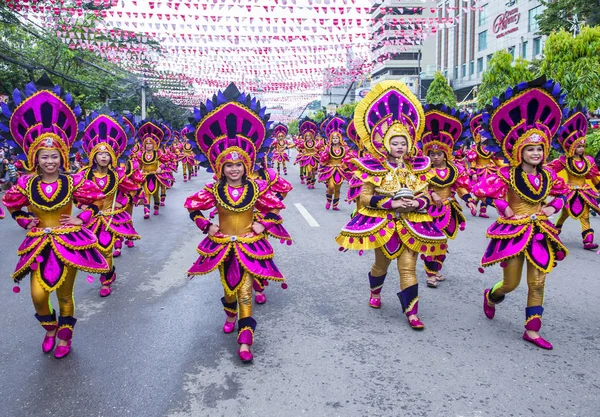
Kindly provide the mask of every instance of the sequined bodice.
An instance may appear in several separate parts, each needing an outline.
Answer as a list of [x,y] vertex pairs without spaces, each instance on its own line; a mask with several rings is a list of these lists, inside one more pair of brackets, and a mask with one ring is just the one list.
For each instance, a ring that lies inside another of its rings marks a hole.
[[541,208],[550,192],[552,186],[550,175],[546,170],[535,174],[527,174],[519,168],[513,168],[510,173],[510,178],[511,186],[508,191],[507,196],[507,201],[514,212],[516,216],[522,216],[536,214],[540,212]]
[[149,153],[144,151],[141,158],[142,162],[142,170],[145,172],[154,173],[158,169],[159,163],[158,156],[158,152],[154,151]]
[[34,214],[40,221],[37,227],[39,228],[60,226],[60,220],[62,215],[71,215],[72,209],[73,182],[71,177],[60,175],[57,181],[49,183],[43,182],[40,176],[33,177],[28,183],[28,192],[30,204],[27,209]]
[[250,233],[254,215],[254,207],[259,194],[257,185],[252,181],[248,180],[243,186],[235,187],[220,183],[215,186],[215,195],[217,202],[217,209],[219,217],[219,224],[220,232],[226,235],[240,236]]

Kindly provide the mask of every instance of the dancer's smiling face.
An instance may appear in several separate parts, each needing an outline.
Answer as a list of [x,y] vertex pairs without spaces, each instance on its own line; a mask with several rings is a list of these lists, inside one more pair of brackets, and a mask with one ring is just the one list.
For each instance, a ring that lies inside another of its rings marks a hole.
[[532,166],[537,166],[543,162],[544,154],[544,150],[542,145],[528,145],[523,148],[522,153],[522,158],[523,162],[528,164]]
[[59,171],[61,164],[61,158],[59,150],[40,150],[37,155],[38,164],[43,174],[51,175],[55,174]]
[[226,163],[223,167],[223,174],[228,182],[237,182],[241,180],[245,172],[245,169],[243,163]]

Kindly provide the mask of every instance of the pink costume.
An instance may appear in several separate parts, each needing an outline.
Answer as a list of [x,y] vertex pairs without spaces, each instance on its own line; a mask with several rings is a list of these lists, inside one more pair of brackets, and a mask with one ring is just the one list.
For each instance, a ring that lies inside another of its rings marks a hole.
[[[542,210],[550,207],[555,213],[563,207],[568,190],[562,180],[551,170],[543,167],[543,159],[533,174],[524,172],[522,154],[527,146],[542,146],[544,158],[548,155],[553,138],[560,127],[562,98],[559,84],[543,77],[529,83],[525,82],[507,90],[499,99],[494,99],[494,104],[484,116],[486,125],[483,133],[487,138],[488,149],[501,152],[511,165],[500,168],[496,175],[490,176],[475,193],[477,197],[486,199],[487,203],[495,206],[501,216],[487,229],[487,237],[491,240],[480,262],[485,267],[499,263],[503,269],[503,279],[484,292],[484,312],[489,319],[494,318],[495,306],[520,284],[523,265],[527,265],[528,298],[525,313],[525,329],[536,332],[540,330],[542,322],[544,292],[546,275],[567,255],[567,250],[558,238],[558,231]],[[522,338],[546,349],[551,349],[552,345],[540,337],[533,339],[525,332]],[[506,215],[509,208],[515,214]]]
[[[467,152],[466,158],[470,166],[469,173],[471,180],[473,190],[477,189],[484,184],[489,177],[495,175],[498,167],[494,153],[488,149],[482,141],[481,135],[483,127],[483,117],[481,113],[472,116],[470,123],[470,127],[474,143],[472,147]],[[481,202],[479,217],[486,218],[490,218],[487,214],[487,205],[483,199]],[[471,213],[473,216],[477,215],[477,212],[472,210]]]
[[[165,132],[162,127],[159,127],[160,123],[148,121],[143,121],[136,134],[142,143],[140,152],[135,156],[140,164],[141,170],[144,176],[144,193],[145,197],[144,212],[144,218],[148,219],[150,215],[150,199],[153,198],[154,202],[154,215],[159,215],[160,199],[160,190],[172,187],[174,180],[173,176],[167,164],[170,162],[170,158],[158,149],[165,136]],[[151,145],[152,150],[146,150]]]
[[281,166],[283,166],[284,175],[287,175],[287,169],[286,162],[289,162],[288,149],[295,146],[290,146],[287,141],[288,129],[286,125],[279,123],[273,127],[273,132],[272,132],[274,140],[272,146],[272,157],[271,159],[272,163],[276,163],[277,173],[280,174],[281,172]]
[[[375,86],[356,108],[354,117],[356,128],[369,154],[377,157],[367,156],[351,161],[356,168],[355,175],[363,181],[360,197],[361,207],[357,213],[342,229],[335,241],[344,249],[360,250],[359,255],[365,250],[375,250],[375,261],[368,275],[371,292],[370,307],[379,308],[381,304],[380,294],[391,262],[396,262],[400,276],[400,291],[398,295],[403,310],[412,328],[421,330],[424,326],[417,316],[419,300],[416,272],[417,253],[421,253],[427,256],[437,256],[446,254],[446,236],[437,228],[427,210],[430,203],[427,178],[431,163],[428,157],[411,156],[424,131],[425,119],[421,104],[404,83],[393,81],[383,81]],[[392,161],[390,142],[400,137],[406,141],[406,152],[403,158]],[[398,199],[416,202],[410,210],[400,211],[394,207]]]
[[[469,176],[466,170],[462,165],[454,163],[453,156],[453,150],[462,145],[463,141],[470,136],[468,115],[445,106],[427,105],[425,109],[425,130],[421,142],[423,155],[429,156],[432,151],[444,153],[446,167],[442,169],[431,167],[428,176],[429,190],[430,194],[435,193],[442,201],[441,206],[430,205],[428,211],[432,217],[437,228],[445,234],[448,239],[455,239],[459,230],[464,230],[466,222],[461,206],[457,200],[457,195],[468,203],[474,201],[470,194],[471,188]],[[440,274],[446,255],[431,256],[421,255],[425,262],[425,270],[430,279],[428,279],[428,286],[437,287],[436,281],[445,279]]]
[[[129,152],[128,147],[129,137],[124,128],[123,119],[117,115],[105,115],[94,112],[86,118],[84,129],[81,135],[82,148],[88,159],[88,167],[82,171],[86,179],[95,183],[102,191],[105,197],[98,205],[99,210],[85,226],[96,235],[100,249],[106,259],[111,270],[107,273],[101,275],[100,282],[105,287],[100,290],[100,295],[104,297],[111,294],[111,285],[116,278],[116,270],[113,263],[113,248],[121,249],[123,239],[134,240],[140,238],[133,226],[132,216],[126,211],[139,187],[127,177],[125,168],[118,166],[119,162],[124,162]],[[100,173],[95,157],[100,153],[108,153],[110,157],[110,162],[106,173]]]
[[[339,116],[334,116],[327,119],[327,124],[324,126],[326,139],[326,144],[320,154],[319,165],[320,163],[318,181],[326,184],[326,210],[332,207],[335,212],[339,210],[338,206],[339,202],[341,187],[344,181],[349,181],[352,176],[352,172],[348,169],[348,163],[353,155],[346,143],[347,135],[346,130],[348,121]],[[331,140],[337,137],[338,143],[334,145]]]
[[[30,273],[31,294],[37,318],[44,329],[55,334],[44,338],[42,349],[45,354],[53,350],[57,338],[67,343],[56,347],[55,358],[65,357],[70,351],[71,341],[75,324],[73,290],[77,270],[103,274],[109,270],[108,265],[98,248],[97,240],[94,234],[80,225],[74,225],[70,219],[65,223],[65,216],[71,216],[74,203],[88,207],[77,216],[84,224],[90,221],[98,209],[94,204],[103,199],[104,195],[98,187],[81,174],[66,175],[59,172],[54,182],[43,181],[44,174],[23,175],[3,197],[3,202],[19,225],[28,231],[18,250],[19,259],[12,277],[17,284]],[[51,81],[45,76],[36,84],[29,83],[23,91],[15,90],[10,104],[1,103],[2,111],[0,115],[0,131],[10,139],[9,144],[23,151],[21,157],[26,172],[35,172],[40,169],[37,161],[39,151],[58,151],[61,159],[61,168],[68,173],[70,150],[77,136],[78,126],[77,119],[81,113],[79,106],[75,106],[70,95],[65,93],[59,86],[52,86]],[[58,297],[60,312],[58,320],[50,302],[50,294],[56,290]]]
[[594,241],[594,231],[591,227],[589,217],[592,210],[600,214],[600,208],[597,202],[599,196],[598,189],[600,185],[600,174],[593,157],[584,155],[576,155],[576,149],[580,146],[585,147],[588,122],[583,110],[577,108],[571,111],[566,110],[563,125],[557,136],[561,151],[566,154],[549,163],[548,167],[566,182],[569,191],[566,196],[567,202],[556,224],[560,232],[565,221],[570,217],[580,221],[584,248],[588,250],[594,250],[599,247]]
[[[194,110],[196,125],[193,133],[196,146],[202,154],[201,161],[214,172],[218,180],[187,199],[185,205],[198,228],[208,235],[198,246],[199,258],[188,271],[188,275],[202,275],[218,269],[224,289],[223,306],[226,314],[230,319],[224,324],[224,332],[231,333],[238,317],[238,344],[252,346],[256,322],[252,315],[252,293],[253,283],[257,278],[284,282],[284,277],[273,261],[274,251],[267,239],[267,231],[281,229],[281,217],[276,213],[285,207],[280,199],[269,190],[269,185],[265,180],[251,179],[257,156],[268,150],[266,143],[268,117],[258,101],[246,94],[240,93],[232,83],[224,92],[220,92],[199,109]],[[230,185],[223,172],[225,164],[243,164],[245,173],[241,180],[241,185]],[[218,232],[210,233],[212,223],[201,213],[216,207],[218,212]],[[241,361],[252,361],[252,352],[239,350]],[[252,230],[256,222],[265,227],[265,232],[258,234]]]
[[300,164],[301,175],[304,175],[308,189],[315,189],[316,175],[319,164],[320,150],[321,152],[322,145],[319,140],[315,137],[318,128],[316,124],[312,119],[304,118],[299,123],[299,131],[303,140],[297,148],[299,153],[297,160]]

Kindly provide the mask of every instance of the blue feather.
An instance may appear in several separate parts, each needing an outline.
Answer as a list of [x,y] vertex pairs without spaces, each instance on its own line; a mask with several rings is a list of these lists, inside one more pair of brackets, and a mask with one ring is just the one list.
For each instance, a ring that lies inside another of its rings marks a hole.
[[26,97],[28,97],[32,95],[36,92],[37,92],[37,89],[34,83],[32,82],[31,82],[27,84],[24,89]]
[[6,103],[2,102],[1,104],[0,102],[0,106],[2,110],[2,113],[5,117],[10,118],[12,115],[12,113]]
[[73,101],[72,97],[70,93],[67,93],[64,98],[65,101],[70,107]]
[[78,104],[73,110],[74,113],[76,117],[80,117],[82,112],[81,108]]
[[61,94],[61,87],[59,85],[55,85],[52,90],[54,94],[59,95]]
[[505,95],[505,99],[508,99],[512,97],[513,93],[513,89],[510,87],[506,90]]
[[262,107],[264,108],[261,108],[259,112],[259,116],[260,118],[264,118],[266,111],[266,107]]
[[0,130],[4,131],[5,132],[9,132],[9,128],[3,124],[1,122],[0,124]]
[[196,121],[200,121],[201,119],[201,114],[199,109],[198,108],[194,108],[194,119],[195,117]]
[[528,82],[522,82],[517,85],[517,89],[520,91],[524,89],[528,86]]
[[227,99],[224,95],[222,91],[219,91],[217,95],[217,105],[219,105],[224,103],[228,100]]
[[494,107],[498,107],[500,103],[500,102],[499,98],[495,97],[493,97],[492,100],[492,104]]
[[18,106],[21,102],[21,94],[19,90],[17,89],[16,89],[13,91],[13,95],[12,95],[14,103]]
[[209,112],[213,110],[214,110],[213,102],[209,100],[206,103],[206,107]]
[[552,93],[552,95],[557,96],[559,95],[561,91],[561,87],[559,83],[556,83],[554,86]]
[[550,89],[552,87],[553,81],[550,79],[546,81],[543,86],[544,89]]

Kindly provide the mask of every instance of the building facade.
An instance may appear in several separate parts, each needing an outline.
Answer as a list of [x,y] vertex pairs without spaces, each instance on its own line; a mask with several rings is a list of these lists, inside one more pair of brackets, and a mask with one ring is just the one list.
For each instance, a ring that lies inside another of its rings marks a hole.
[[420,35],[413,36],[415,29],[422,28],[424,19],[436,16],[431,12],[431,8],[425,8],[422,1],[386,0],[372,0],[372,15],[373,23],[371,28],[373,43],[371,50],[374,67],[371,73],[371,81],[372,85],[384,80],[402,80],[420,99],[425,97],[420,80],[421,73],[435,66],[436,62],[435,49],[436,39],[431,36],[424,39]]
[[452,20],[436,33],[436,66],[447,78],[454,89],[459,100],[468,100],[473,98],[473,88],[481,83],[483,72],[488,69],[493,53],[499,50],[507,50],[516,58],[521,57],[528,60],[541,57],[544,45],[545,37],[538,34],[538,25],[535,17],[543,11],[544,7],[539,0],[493,0],[476,2],[476,7],[465,7],[470,3],[463,0],[443,0],[438,2],[438,18]]

